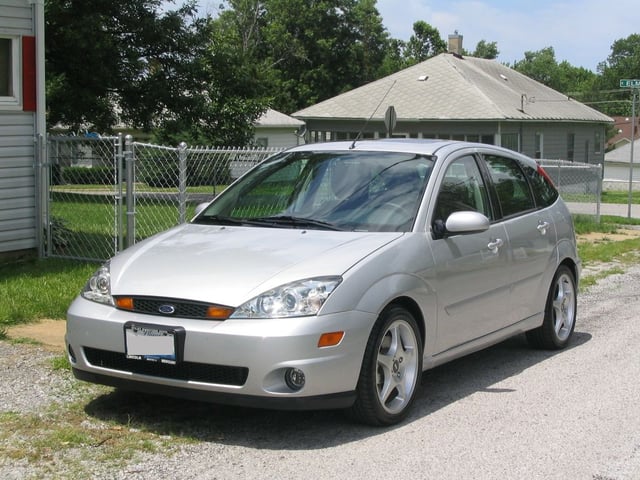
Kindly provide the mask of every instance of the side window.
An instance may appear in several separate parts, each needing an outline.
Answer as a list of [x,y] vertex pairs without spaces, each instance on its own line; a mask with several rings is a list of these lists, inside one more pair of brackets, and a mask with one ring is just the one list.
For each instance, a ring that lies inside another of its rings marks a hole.
[[445,222],[450,214],[457,211],[477,211],[491,219],[491,215],[486,188],[474,157],[469,155],[454,160],[447,168],[439,190],[435,209],[434,220],[441,220]]
[[540,165],[537,169],[525,165],[524,170],[526,175],[531,185],[537,206],[540,207],[546,207],[552,205],[560,195]]
[[535,208],[535,206],[529,185],[524,173],[517,161],[509,158],[491,155],[484,156],[493,182],[495,186],[498,198],[502,211],[504,217],[515,215]]

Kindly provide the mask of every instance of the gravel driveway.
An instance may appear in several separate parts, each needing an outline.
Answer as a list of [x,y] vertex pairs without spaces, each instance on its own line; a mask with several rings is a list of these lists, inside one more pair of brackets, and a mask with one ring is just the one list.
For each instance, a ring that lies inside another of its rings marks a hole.
[[[89,417],[99,422],[108,410],[140,418],[151,431],[161,418],[185,427],[173,451],[140,454],[116,469],[104,464],[87,467],[93,478],[116,479],[299,479],[350,479],[415,478],[442,479],[580,479],[603,480],[640,479],[640,290],[640,266],[633,266],[626,274],[609,276],[580,296],[577,328],[572,347],[562,352],[530,351],[522,337],[516,337],[497,346],[425,373],[419,398],[409,419],[395,428],[377,429],[350,423],[338,412],[280,412],[240,409],[121,393],[99,393],[83,408]],[[0,411],[36,411],[54,402],[64,403],[73,400],[74,382],[67,371],[55,372],[43,360],[53,355],[36,347],[0,342],[0,366],[1,370]],[[62,463],[44,470],[35,464],[4,459],[0,442],[0,478],[74,478]]]

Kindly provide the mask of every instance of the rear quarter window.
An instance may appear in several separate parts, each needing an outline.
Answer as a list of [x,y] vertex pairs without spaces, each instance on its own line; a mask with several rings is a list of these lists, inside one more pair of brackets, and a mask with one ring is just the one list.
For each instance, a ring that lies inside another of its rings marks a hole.
[[553,204],[559,196],[559,193],[548,177],[543,174],[542,167],[535,168],[528,166],[524,166],[524,171],[532,188],[537,207],[547,207]]

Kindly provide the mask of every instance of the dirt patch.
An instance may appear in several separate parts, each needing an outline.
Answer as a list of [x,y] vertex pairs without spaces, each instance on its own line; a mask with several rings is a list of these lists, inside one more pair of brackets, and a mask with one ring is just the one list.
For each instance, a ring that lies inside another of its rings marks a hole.
[[64,337],[66,328],[66,320],[61,320],[46,319],[38,322],[29,324],[12,326],[7,329],[8,337],[14,339],[29,339],[37,342],[46,348],[55,351],[64,351],[65,347]]
[[593,232],[586,234],[577,235],[577,242],[592,242],[615,241],[620,241],[640,237],[640,229],[617,229],[615,233],[611,233]]

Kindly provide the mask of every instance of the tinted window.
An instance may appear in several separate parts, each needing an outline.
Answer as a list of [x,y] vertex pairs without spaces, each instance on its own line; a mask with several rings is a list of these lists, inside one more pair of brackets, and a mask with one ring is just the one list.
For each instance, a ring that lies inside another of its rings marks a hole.
[[455,160],[447,167],[446,172],[440,187],[435,209],[434,220],[446,221],[450,214],[457,211],[477,211],[491,218],[487,192],[478,166],[473,156],[466,156]]
[[559,195],[558,192],[549,179],[543,173],[544,171],[541,166],[536,169],[525,165],[524,170],[533,191],[536,203],[538,207],[546,207],[551,205],[555,202]]
[[504,217],[515,215],[535,208],[534,202],[529,185],[523,171],[517,161],[509,158],[490,155],[484,157],[488,166],[492,180],[495,186],[502,213]]

